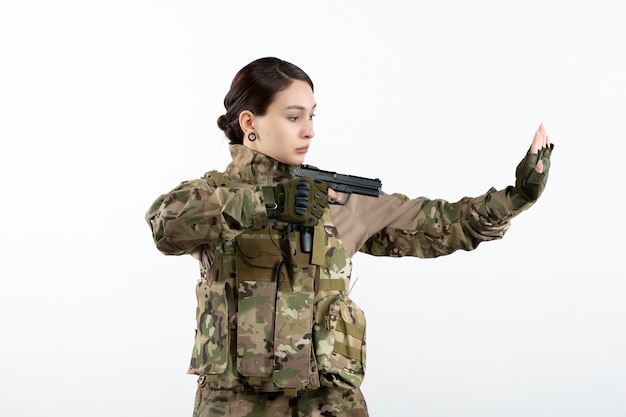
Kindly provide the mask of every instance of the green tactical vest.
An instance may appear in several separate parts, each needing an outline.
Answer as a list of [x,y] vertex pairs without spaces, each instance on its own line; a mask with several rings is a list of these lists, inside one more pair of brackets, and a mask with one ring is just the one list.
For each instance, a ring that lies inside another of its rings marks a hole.
[[[347,295],[351,270],[351,261],[346,255],[328,210],[315,228],[312,254],[300,251],[299,231],[278,228],[243,231],[236,239],[203,245],[200,263],[201,278],[196,288],[197,302],[195,343],[189,373],[200,375],[200,383],[209,383],[213,389],[254,390],[268,392],[283,391],[286,395],[295,396],[298,391],[315,389],[321,386],[356,388],[360,386],[365,373],[365,318],[363,312]],[[227,174],[211,171],[203,177],[211,186],[229,186],[233,183]]]

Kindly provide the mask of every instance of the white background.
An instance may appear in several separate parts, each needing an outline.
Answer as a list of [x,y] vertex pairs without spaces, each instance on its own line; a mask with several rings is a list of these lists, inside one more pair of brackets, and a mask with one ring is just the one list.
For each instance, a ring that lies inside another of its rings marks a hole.
[[3,1],[0,10],[0,416],[191,416],[196,380],[185,374],[193,342],[197,264],[189,257],[165,257],[156,250],[143,216],[154,199],[180,182],[226,166],[229,159],[227,142],[215,124],[234,73],[256,57],[277,56],[301,66],[315,80],[317,104],[316,140],[306,162],[339,172],[381,178],[385,191],[453,200],[509,185],[538,125],[543,121],[555,144],[549,185],[539,203],[515,219],[506,239],[436,260],[355,257],[353,297],[368,315],[368,373],[363,388],[372,416],[483,417],[626,416],[626,311],[624,159],[626,80],[624,15],[619,1],[334,1]]

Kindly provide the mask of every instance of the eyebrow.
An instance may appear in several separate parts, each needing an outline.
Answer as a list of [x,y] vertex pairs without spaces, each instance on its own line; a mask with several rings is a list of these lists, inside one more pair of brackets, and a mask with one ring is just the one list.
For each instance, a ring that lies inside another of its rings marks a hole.
[[[286,107],[287,110],[295,109],[296,110],[307,110],[307,108],[303,106],[299,105],[291,105]],[[317,104],[315,103],[312,108],[313,111],[316,108]]]

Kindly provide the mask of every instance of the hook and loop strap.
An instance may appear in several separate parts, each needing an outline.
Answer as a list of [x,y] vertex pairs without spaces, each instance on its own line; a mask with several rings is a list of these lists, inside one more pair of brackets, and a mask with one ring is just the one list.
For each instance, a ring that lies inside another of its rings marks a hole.
[[274,188],[270,186],[264,186],[262,188],[264,203],[268,217],[274,219],[277,214],[278,205],[275,200],[274,192]]

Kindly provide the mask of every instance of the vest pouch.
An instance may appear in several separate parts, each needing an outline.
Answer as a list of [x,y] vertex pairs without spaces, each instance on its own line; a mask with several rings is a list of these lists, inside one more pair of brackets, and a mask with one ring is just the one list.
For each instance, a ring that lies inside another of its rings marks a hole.
[[322,385],[330,387],[339,387],[347,389],[359,388],[364,378],[366,363],[366,326],[365,315],[358,305],[341,293],[331,300],[326,314],[321,317],[321,321],[315,328],[316,356],[320,373]]
[[238,293],[239,297],[238,306],[237,341],[237,368],[240,374],[249,377],[271,377],[273,369],[274,339],[274,317],[276,298],[276,282],[254,281],[242,281],[239,285]]
[[299,389],[310,388],[318,388],[317,375],[314,379],[313,386],[311,378],[312,342],[312,333],[314,292],[301,292],[279,291],[276,307],[276,319],[274,341],[274,350],[275,362],[273,376],[273,381],[278,387]]
[[226,281],[216,281],[214,282],[201,282],[197,285],[196,294],[198,303],[196,312],[198,325],[195,336],[195,343],[191,366],[193,373],[218,375],[224,373],[228,366],[231,340],[230,335],[231,319],[234,315],[234,295],[230,284]]

